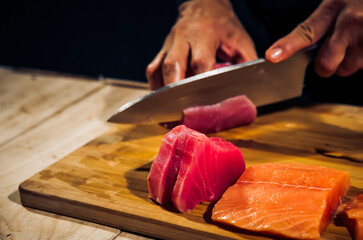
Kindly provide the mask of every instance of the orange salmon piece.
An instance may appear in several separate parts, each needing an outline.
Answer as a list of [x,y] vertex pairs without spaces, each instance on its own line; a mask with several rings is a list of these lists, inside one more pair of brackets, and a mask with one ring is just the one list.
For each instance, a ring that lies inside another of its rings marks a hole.
[[242,174],[238,181],[225,192],[222,197],[213,208],[212,217],[213,221],[252,231],[291,238],[300,239],[315,239],[320,237],[320,233],[323,231],[330,221],[339,204],[345,195],[350,185],[349,173],[347,172],[323,167],[294,164],[272,163],[251,166]]

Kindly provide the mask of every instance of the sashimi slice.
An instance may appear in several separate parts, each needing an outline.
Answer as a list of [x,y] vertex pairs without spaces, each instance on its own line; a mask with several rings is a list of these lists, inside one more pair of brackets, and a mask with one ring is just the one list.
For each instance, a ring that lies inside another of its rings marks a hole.
[[149,197],[161,204],[164,204],[171,201],[172,197],[172,191],[178,174],[181,161],[181,156],[184,149],[185,142],[191,130],[182,125],[180,125],[165,135],[162,141],[161,147],[156,158],[153,163],[151,167],[150,172],[148,176],[148,181]]
[[208,192],[208,181],[207,177],[206,166],[209,162],[211,151],[211,141],[204,135],[193,130],[186,141],[178,176],[172,194],[172,200],[175,206],[179,211],[184,212],[191,211],[200,203],[206,201]]
[[172,200],[176,208],[182,212],[187,212],[192,210],[200,203],[206,201],[212,202],[218,200],[226,190],[230,186],[236,182],[236,181],[246,168],[241,150],[231,143],[217,137],[208,138],[203,134],[193,130],[186,141],[182,162],[172,196]]
[[203,133],[207,133],[216,132],[238,126],[249,124],[253,122],[256,117],[257,113],[255,105],[244,95],[240,95],[225,100],[219,103],[213,105],[199,106],[190,107],[183,110],[183,115],[182,124],[190,128]]
[[363,194],[359,194],[349,201],[349,202],[342,204],[339,206],[338,215],[343,221],[353,236],[355,240],[363,239]]
[[242,154],[241,153],[240,149],[233,144],[221,138],[217,137],[211,137],[210,140],[212,143],[213,149],[208,171],[208,178],[211,183],[211,187],[213,194],[212,198],[207,199],[207,201],[213,202],[218,200],[226,190],[226,189],[237,181],[237,180],[245,170],[245,162]]
[[350,186],[349,173],[342,171],[322,167],[291,164],[269,163],[271,164],[262,164],[249,167],[238,180],[236,184],[230,187],[223,195],[221,199],[214,207],[212,214],[212,219],[216,222],[234,226],[239,228],[292,238],[303,239],[311,239],[318,238],[329,222],[339,203],[344,196]]

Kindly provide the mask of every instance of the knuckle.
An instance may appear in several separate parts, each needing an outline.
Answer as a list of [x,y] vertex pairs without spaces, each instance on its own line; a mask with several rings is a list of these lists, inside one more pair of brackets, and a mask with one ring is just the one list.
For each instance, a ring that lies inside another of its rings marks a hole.
[[155,72],[159,71],[160,67],[166,56],[166,52],[163,50],[161,50],[157,55],[146,67],[146,76],[148,77],[155,73]]
[[337,66],[334,66],[329,59],[323,58],[319,58],[317,61],[317,65],[321,73],[323,73],[325,75],[332,75],[336,70]]
[[147,78],[151,78],[150,77],[153,73],[155,69],[154,65],[150,63],[149,65],[148,63],[146,70],[146,74]]
[[188,37],[188,33],[189,35],[192,30],[193,32],[192,27],[194,26],[187,25],[189,24],[182,22],[184,21],[180,21],[172,27],[170,34],[174,36],[174,40],[176,38],[180,38],[187,39]]
[[170,34],[174,34],[179,31],[180,25],[181,24],[177,24],[173,25],[170,31]]
[[175,72],[177,65],[177,64],[174,60],[166,59],[163,64],[162,66],[162,70],[164,74],[169,74],[173,72]]
[[312,45],[315,44],[315,37],[316,35],[314,27],[310,23],[306,22],[303,22],[298,25],[296,29],[297,32],[308,45]]
[[186,19],[179,19],[176,24],[172,27],[171,32],[175,33],[176,34],[183,34],[188,31],[189,35],[192,32],[197,33],[201,32],[201,28],[205,35],[215,33],[216,28],[217,28],[215,20],[206,18],[207,19],[201,19],[191,22],[190,20]]
[[363,9],[357,10],[356,8],[350,7],[345,9],[343,14],[342,14],[341,18],[345,26],[357,26],[355,25],[361,26],[363,22]]
[[172,33],[170,34],[176,34],[183,30],[184,28],[184,24],[179,22],[177,24],[173,25],[170,32]]

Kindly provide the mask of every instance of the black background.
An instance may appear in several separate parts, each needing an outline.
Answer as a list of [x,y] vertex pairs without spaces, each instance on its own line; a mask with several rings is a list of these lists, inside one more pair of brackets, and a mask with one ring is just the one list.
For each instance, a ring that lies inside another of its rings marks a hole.
[[[154,57],[160,49],[166,36],[175,22],[177,15],[177,0],[142,1],[33,1],[15,0],[2,3],[0,7],[0,65],[44,70],[88,76],[95,78],[101,76],[146,82],[145,73],[146,66]],[[237,14],[248,31],[255,41],[258,53],[262,57],[266,49],[276,40],[289,32],[300,22],[307,18],[318,5],[320,1],[261,0],[253,1],[232,0]],[[362,87],[363,75],[361,71],[348,78],[340,78],[336,76],[326,79],[317,76],[312,66],[307,70],[304,93],[310,99],[362,105],[363,101]]]
[[0,5],[0,65],[31,68],[83,75],[94,77],[102,76],[142,81],[146,81],[145,74],[145,68],[162,46],[163,41],[175,21],[177,14],[176,4],[172,0],[152,1],[123,1],[8,1]]

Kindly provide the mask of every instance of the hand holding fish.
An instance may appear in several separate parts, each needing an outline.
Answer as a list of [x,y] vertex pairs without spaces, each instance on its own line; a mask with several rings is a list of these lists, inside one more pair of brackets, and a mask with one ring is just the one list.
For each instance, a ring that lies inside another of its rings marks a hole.
[[299,25],[290,33],[273,44],[266,52],[266,59],[272,62],[279,62],[290,57],[297,52],[316,43],[326,35],[326,37],[320,49],[316,58],[315,65],[316,72],[323,77],[329,77],[336,73],[340,76],[348,76],[363,68],[363,0],[324,0],[308,19]]
[[188,72],[192,75],[211,70],[214,68],[217,57],[226,62],[239,63],[257,59],[257,54],[252,40],[236,16],[229,1],[227,0],[196,0],[184,2],[179,8],[179,16],[176,23],[171,30],[164,43],[162,48],[152,62],[147,67],[146,74],[150,87],[153,90],[185,78]]

